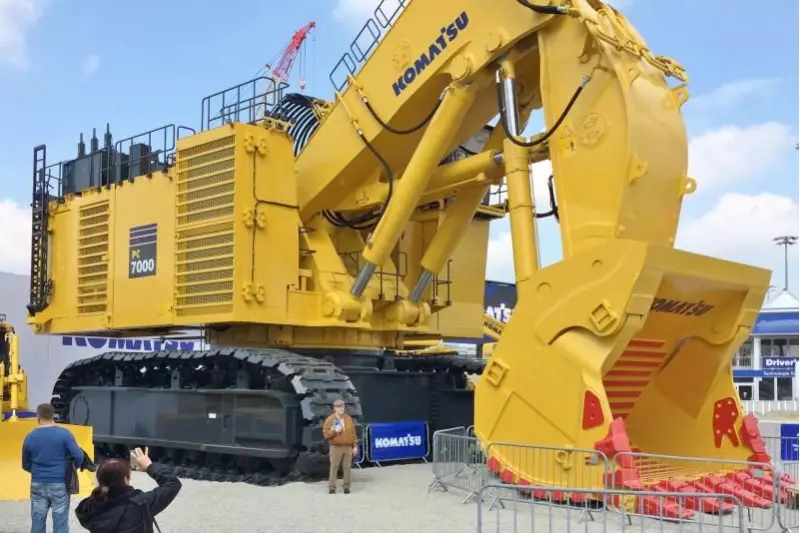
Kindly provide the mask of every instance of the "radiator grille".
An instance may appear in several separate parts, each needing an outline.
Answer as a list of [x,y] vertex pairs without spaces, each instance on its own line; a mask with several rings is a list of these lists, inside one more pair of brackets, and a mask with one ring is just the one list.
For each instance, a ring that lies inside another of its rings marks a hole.
[[78,315],[83,315],[106,312],[108,304],[108,264],[109,242],[109,207],[108,200],[79,208],[78,251],[77,310]]
[[234,287],[234,152],[235,136],[228,137],[179,151],[177,158],[178,162],[176,206],[176,284],[175,309],[177,316],[224,313],[232,311]]

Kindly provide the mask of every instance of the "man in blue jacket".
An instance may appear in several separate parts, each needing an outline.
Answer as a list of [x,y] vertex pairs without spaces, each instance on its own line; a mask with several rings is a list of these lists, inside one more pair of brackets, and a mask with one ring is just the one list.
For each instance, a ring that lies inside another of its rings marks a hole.
[[66,484],[67,459],[70,455],[78,466],[83,462],[84,456],[73,435],[65,428],[57,426],[54,421],[54,407],[49,404],[42,404],[37,407],[37,421],[39,426],[30,432],[24,440],[22,454],[22,468],[31,474],[31,515],[32,520],[31,533],[45,533],[48,510],[52,509],[53,533],[68,533],[70,497]]

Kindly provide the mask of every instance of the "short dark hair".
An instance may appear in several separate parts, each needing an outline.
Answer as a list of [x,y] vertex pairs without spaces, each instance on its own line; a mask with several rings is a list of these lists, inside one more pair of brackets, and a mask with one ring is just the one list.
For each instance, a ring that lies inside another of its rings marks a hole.
[[54,419],[55,413],[54,407],[48,403],[42,403],[37,408],[37,417],[43,420],[50,421]]

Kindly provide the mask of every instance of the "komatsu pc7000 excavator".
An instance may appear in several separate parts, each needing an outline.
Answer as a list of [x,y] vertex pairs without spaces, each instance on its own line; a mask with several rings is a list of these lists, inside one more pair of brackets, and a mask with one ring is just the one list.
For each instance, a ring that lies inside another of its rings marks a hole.
[[[633,446],[648,452],[739,460],[767,458],[754,420],[743,415],[729,372],[734,352],[748,336],[770,280],[769,271],[678,250],[674,244],[682,201],[697,185],[687,174],[687,139],[681,108],[688,99],[686,72],[673,60],[653,53],[622,13],[598,0],[383,0],[330,75],[336,97],[329,101],[284,92],[285,85],[260,78],[204,98],[200,129],[169,125],[112,144],[109,131],[101,148],[95,135],[88,154],[82,141],[76,159],[48,165],[45,146],[35,148],[30,323],[38,333],[132,337],[201,328],[213,349],[201,352],[109,353],[71,364],[56,382],[54,397],[60,416],[74,424],[91,424],[98,446],[141,444],[182,464],[254,471],[268,464],[279,472],[306,469],[327,452],[319,428],[334,396],[343,396],[358,421],[426,420],[432,430],[473,422],[479,440],[600,449],[609,456]],[[480,337],[489,220],[509,214],[519,301],[490,359],[396,354],[409,334]],[[539,268],[535,211],[530,182],[531,163],[550,159],[564,258],[553,266]],[[492,459],[516,479],[548,483],[501,454]],[[507,180],[507,211],[485,201],[489,187]],[[526,139],[522,134],[532,111],[542,111],[547,131]],[[499,114],[499,124],[476,149],[475,137]],[[474,394],[467,385],[469,373],[482,375]]]

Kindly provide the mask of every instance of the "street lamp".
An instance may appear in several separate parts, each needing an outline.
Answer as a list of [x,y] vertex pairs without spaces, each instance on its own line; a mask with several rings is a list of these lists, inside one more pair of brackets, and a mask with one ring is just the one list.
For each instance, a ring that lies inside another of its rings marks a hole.
[[788,247],[797,244],[798,236],[779,236],[779,237],[772,238],[776,245],[784,246],[785,252],[785,283],[784,290],[788,292]]

